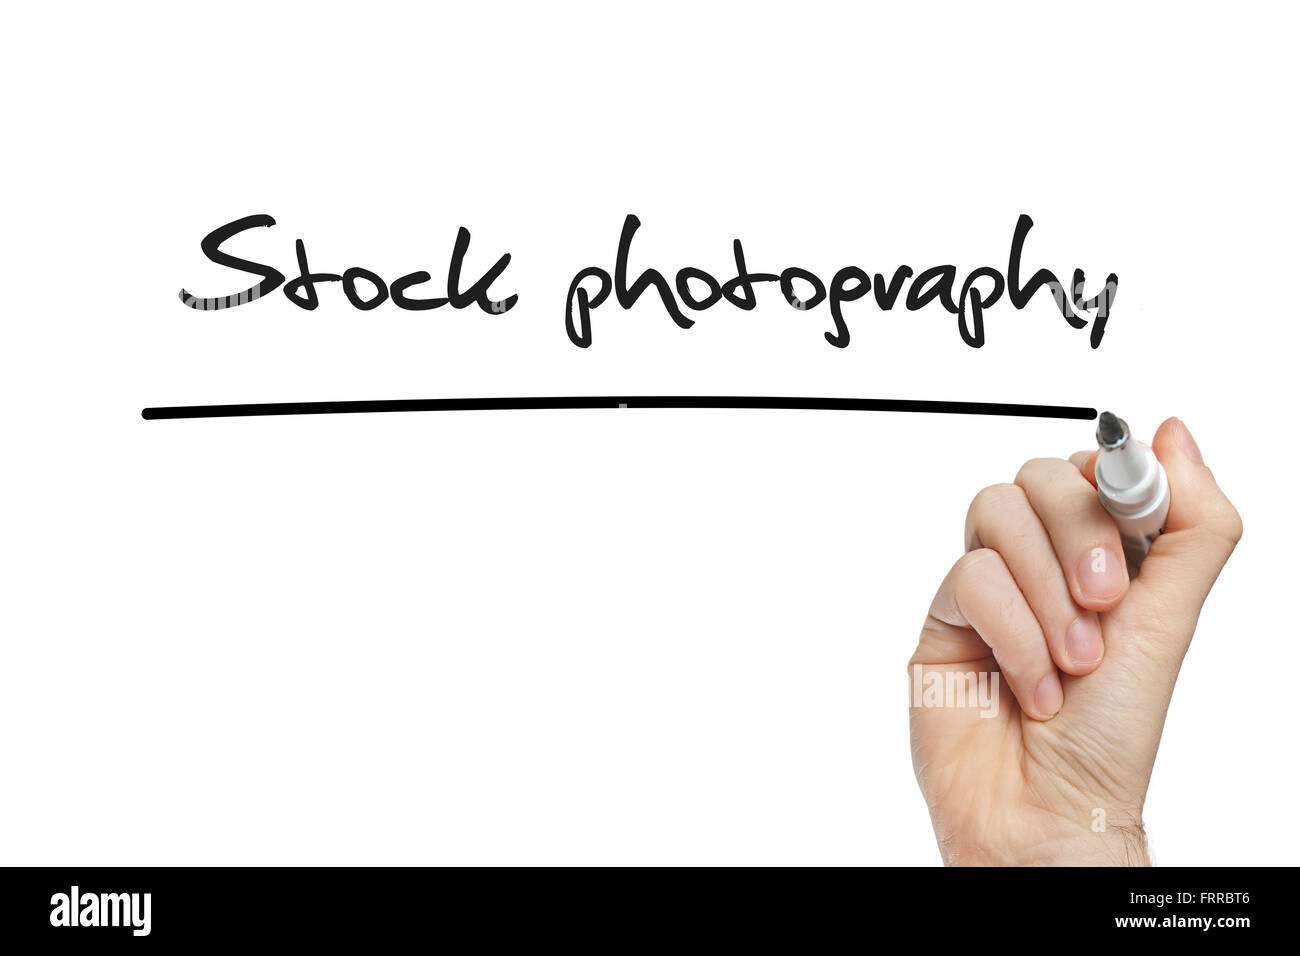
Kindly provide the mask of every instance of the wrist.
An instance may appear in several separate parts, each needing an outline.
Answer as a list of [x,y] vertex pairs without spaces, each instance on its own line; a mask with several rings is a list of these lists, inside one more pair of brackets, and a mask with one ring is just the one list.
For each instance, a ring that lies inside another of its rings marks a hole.
[[972,838],[970,834],[953,834],[940,842],[945,864],[951,866],[1013,866],[1144,867],[1152,865],[1144,825],[1139,811],[1103,811],[1099,809],[1092,812],[1087,826],[1074,824],[1063,830],[1059,828],[1060,818],[1056,818],[1056,824],[1038,829],[1039,837],[1031,842],[1012,839],[990,840],[986,830],[983,837]]
[[1054,847],[1043,848],[1036,858],[1022,865],[1119,867],[1148,867],[1152,865],[1146,833],[1140,811],[1109,811],[1097,809],[1092,811],[1090,825],[1059,841]]

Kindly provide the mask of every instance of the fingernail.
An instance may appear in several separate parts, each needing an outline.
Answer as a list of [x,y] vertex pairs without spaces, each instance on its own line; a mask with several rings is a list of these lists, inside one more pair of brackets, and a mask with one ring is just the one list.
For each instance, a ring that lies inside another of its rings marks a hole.
[[1201,453],[1197,444],[1187,427],[1186,424],[1179,420],[1180,428],[1180,444],[1183,454],[1190,460],[1197,464],[1204,464]]
[[1068,628],[1065,637],[1065,645],[1067,654],[1074,663],[1080,665],[1092,664],[1100,661],[1105,650],[1099,624],[1095,614],[1079,616]]
[[1124,566],[1118,555],[1102,547],[1096,547],[1084,553],[1078,564],[1077,575],[1080,588],[1084,596],[1101,601],[1108,600],[1118,595],[1124,584],[1125,576]]
[[1044,717],[1052,717],[1058,713],[1063,703],[1063,690],[1057,674],[1054,670],[1041,680],[1035,692],[1035,705],[1040,715]]

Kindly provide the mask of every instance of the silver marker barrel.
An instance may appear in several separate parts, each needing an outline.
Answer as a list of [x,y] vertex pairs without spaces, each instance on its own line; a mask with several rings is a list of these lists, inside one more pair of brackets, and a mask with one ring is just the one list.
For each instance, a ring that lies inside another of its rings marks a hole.
[[1126,422],[1109,412],[1102,412],[1096,436],[1100,450],[1094,467],[1100,501],[1118,525],[1131,576],[1135,575],[1156,537],[1163,531],[1169,508],[1170,498],[1168,478],[1162,465],[1148,446],[1132,438]]

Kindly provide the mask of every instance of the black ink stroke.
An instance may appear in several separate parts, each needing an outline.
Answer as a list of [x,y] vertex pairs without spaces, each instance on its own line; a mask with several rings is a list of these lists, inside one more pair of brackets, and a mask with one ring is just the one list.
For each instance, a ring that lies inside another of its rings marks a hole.
[[663,409],[766,409],[929,413],[1087,420],[1097,419],[1096,408],[1054,405],[950,401],[819,397],[661,396],[577,396],[458,398],[264,403],[158,407],[144,408],[140,414],[146,420],[438,411],[476,411],[650,408]]

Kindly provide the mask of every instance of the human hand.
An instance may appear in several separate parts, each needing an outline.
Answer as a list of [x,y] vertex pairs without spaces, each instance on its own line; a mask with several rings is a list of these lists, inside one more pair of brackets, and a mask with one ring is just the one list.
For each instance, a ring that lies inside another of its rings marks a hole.
[[[1170,697],[1203,602],[1243,532],[1240,518],[1206,466],[1185,424],[1170,418],[1158,430],[1151,446],[1169,476],[1171,503],[1164,534],[1156,539],[1136,578],[1129,581],[1117,527],[1100,503],[1092,478],[1096,453],[1028,461],[1012,483],[987,487],[974,498],[966,522],[966,552],[951,569],[935,597],[910,665],[912,760],[945,862],[952,865],[1148,865],[1142,809]],[[956,707],[943,691],[961,686],[960,675],[982,675],[993,695]]]

